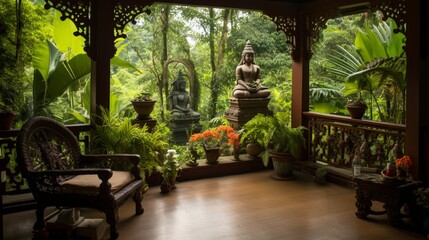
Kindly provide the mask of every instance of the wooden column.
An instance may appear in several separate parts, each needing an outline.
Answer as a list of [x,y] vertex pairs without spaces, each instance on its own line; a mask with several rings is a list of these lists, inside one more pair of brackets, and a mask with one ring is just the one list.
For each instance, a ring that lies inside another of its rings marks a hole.
[[297,21],[296,48],[296,52],[292,60],[292,122],[292,127],[302,126],[307,126],[307,123],[302,113],[309,110],[309,56],[310,52],[308,48],[308,42],[307,19],[300,14]]
[[423,102],[424,91],[421,91],[421,83],[424,81],[423,76],[424,65],[422,67],[424,55],[422,50],[421,52],[422,42],[422,38],[421,25],[424,19],[420,11],[420,1],[410,0],[406,2],[406,8],[407,14],[406,18],[407,26],[407,40],[406,44],[407,48],[407,74],[406,78],[407,82],[406,124],[405,153],[410,156],[414,163],[411,172],[415,176],[419,176],[421,179],[419,168],[422,162],[421,150],[422,136],[421,129],[423,126],[421,111],[429,105]]
[[[414,122],[407,124],[407,136],[409,128],[417,136],[411,135],[409,140],[407,137],[406,148],[418,153],[417,155],[419,164],[412,170],[417,172],[420,180],[422,180],[429,185],[429,100],[428,96],[429,88],[429,73],[428,69],[429,65],[429,4],[426,0],[414,1],[410,0],[407,6],[407,47],[411,50],[407,50],[407,57],[409,62],[407,62],[408,86],[409,91],[407,96],[410,101],[407,102],[407,114],[413,114],[413,116],[407,116],[407,120],[411,117],[419,119],[419,126],[413,126]],[[412,101],[419,101],[418,108],[416,108]],[[411,47],[408,43],[408,36],[412,38]],[[414,110],[409,111],[410,107],[414,109],[418,109],[418,114]],[[412,96],[414,94],[418,95],[418,97]],[[415,143],[418,149],[413,146]],[[413,56],[412,60],[409,56]],[[414,23],[418,21],[420,23]]]
[[91,114],[101,115],[99,107],[109,108],[110,100],[110,60],[113,56],[115,52],[114,41],[114,27],[113,8],[114,4],[113,0],[92,0],[91,9],[92,22],[90,28],[90,52],[89,54],[92,60],[91,73]]

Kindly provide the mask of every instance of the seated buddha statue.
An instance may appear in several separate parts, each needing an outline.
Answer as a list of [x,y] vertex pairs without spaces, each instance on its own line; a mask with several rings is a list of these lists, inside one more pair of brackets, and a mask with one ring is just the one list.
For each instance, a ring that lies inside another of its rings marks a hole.
[[266,98],[270,95],[270,91],[266,86],[261,85],[260,72],[260,67],[254,63],[254,52],[250,41],[247,41],[246,45],[242,53],[242,59],[240,63],[236,69],[236,85],[233,90],[233,96],[238,99],[243,98]]
[[190,108],[190,98],[188,93],[186,90],[186,82],[181,72],[179,72],[177,79],[173,83],[173,88],[168,97],[170,102],[171,112],[173,119],[178,119],[199,118],[201,115]]

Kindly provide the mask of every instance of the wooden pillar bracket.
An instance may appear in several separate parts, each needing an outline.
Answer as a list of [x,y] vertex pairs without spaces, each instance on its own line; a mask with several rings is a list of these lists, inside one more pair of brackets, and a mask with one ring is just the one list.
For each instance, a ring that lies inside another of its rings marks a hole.
[[406,16],[407,12],[406,9],[406,0],[378,0],[374,1],[370,1],[370,7],[371,11],[375,11],[378,10],[382,12],[383,14],[383,18],[382,18],[384,21],[391,17],[395,22],[397,25],[397,29],[394,30],[395,34],[396,33],[400,32],[406,35]]
[[297,20],[296,16],[285,16],[271,15],[268,13],[264,13],[267,14],[276,25],[277,27],[277,31],[282,31],[286,36],[286,42],[291,48],[291,55],[294,60],[298,59],[297,44],[296,40],[297,30]]
[[[76,36],[82,36],[85,40],[85,45],[84,49],[91,58],[92,56],[92,46],[89,33],[91,24],[90,11],[90,7],[93,1],[101,1],[99,0],[45,0],[45,9],[54,8],[62,13],[61,20],[69,19],[76,25],[77,31],[73,33]],[[134,24],[136,23],[135,18],[140,14],[144,12],[150,14],[149,6],[154,2],[141,3],[134,0],[116,0],[114,4],[114,42],[111,43],[114,44],[115,40],[119,38],[127,38],[124,29],[126,25],[130,22]]]
[[312,45],[316,43],[318,40],[320,36],[321,31],[325,29],[326,27],[326,22],[330,19],[335,18],[338,14],[336,9],[332,8],[331,10],[323,12],[323,15],[309,15],[308,18],[308,30],[307,28],[308,34],[307,43],[309,51],[308,54],[307,59],[310,59],[312,55],[312,50],[311,52]]
[[116,0],[114,6],[114,40],[121,38],[127,38],[124,30],[125,26],[129,23],[136,24],[135,18],[142,13],[151,14],[149,7],[152,3],[147,3],[143,4],[140,2],[133,0]]
[[85,40],[85,45],[84,49],[87,53],[89,50],[89,35],[90,17],[89,19],[90,13],[90,0],[45,0],[45,9],[53,8],[57,10],[62,13],[61,20],[63,21],[68,18],[76,25],[77,31],[73,33],[76,36],[82,36]]

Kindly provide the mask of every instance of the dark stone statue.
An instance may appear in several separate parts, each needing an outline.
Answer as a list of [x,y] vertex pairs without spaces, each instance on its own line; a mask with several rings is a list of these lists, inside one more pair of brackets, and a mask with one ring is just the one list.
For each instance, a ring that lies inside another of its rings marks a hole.
[[199,118],[200,114],[191,109],[190,108],[190,100],[188,92],[186,90],[186,82],[181,71],[176,79],[173,83],[173,88],[168,97],[170,102],[171,109],[171,113],[174,119],[178,119]]
[[172,118],[169,125],[172,133],[172,140],[174,144],[180,145],[184,145],[188,142],[189,134],[201,131],[202,126],[199,122],[200,118],[200,114],[190,108],[190,98],[188,93],[186,90],[186,81],[182,73],[180,71],[178,75],[173,83],[173,87],[168,97],[170,111]]
[[254,63],[254,52],[250,41],[247,41],[246,45],[242,53],[242,59],[240,63],[236,69],[236,85],[233,91],[233,96],[236,98],[264,98],[269,97],[270,93],[269,89],[261,84],[260,73],[260,67]]

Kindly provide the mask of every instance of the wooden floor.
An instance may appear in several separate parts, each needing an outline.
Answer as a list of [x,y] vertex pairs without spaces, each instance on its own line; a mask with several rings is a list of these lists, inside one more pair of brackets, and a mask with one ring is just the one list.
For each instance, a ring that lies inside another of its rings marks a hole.
[[[145,195],[143,202],[145,213],[140,216],[134,216],[134,205],[130,200],[120,210],[119,239],[126,240],[273,240],[295,239],[306,240],[357,239],[361,240],[370,239],[384,239],[388,240],[401,239],[425,239],[424,235],[411,230],[412,227],[395,228],[387,225],[386,216],[372,216],[367,220],[362,220],[355,217],[355,202],[353,190],[330,183],[326,185],[318,185],[313,182],[311,176],[298,172],[296,181],[278,181],[270,178],[271,170],[267,171],[200,180],[196,180],[178,183],[177,189],[167,195],[160,194],[159,187],[152,187]],[[34,211],[28,211],[19,213],[4,215],[5,226],[4,239],[11,240],[31,239],[31,228],[34,221]]]

